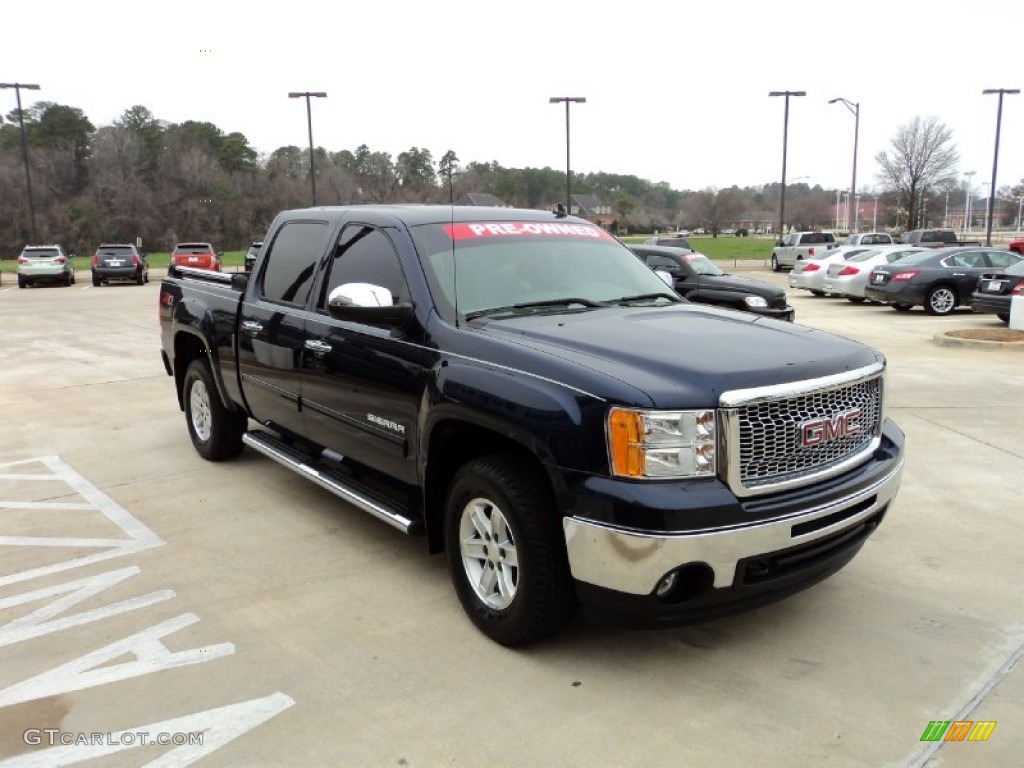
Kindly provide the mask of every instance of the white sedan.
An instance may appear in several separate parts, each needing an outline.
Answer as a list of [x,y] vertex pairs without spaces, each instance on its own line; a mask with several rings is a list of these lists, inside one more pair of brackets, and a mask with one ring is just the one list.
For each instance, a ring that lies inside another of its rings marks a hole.
[[846,260],[829,264],[824,279],[824,292],[833,295],[840,295],[852,302],[859,303],[865,301],[865,287],[872,269],[877,266],[895,262],[910,254],[928,249],[898,245],[878,247],[857,254]]
[[797,260],[789,275],[788,283],[791,288],[804,289],[817,296],[824,296],[826,292],[824,284],[825,276],[829,265],[836,263],[841,263],[855,255],[873,249],[867,246],[842,246],[832,249],[819,252],[807,259]]

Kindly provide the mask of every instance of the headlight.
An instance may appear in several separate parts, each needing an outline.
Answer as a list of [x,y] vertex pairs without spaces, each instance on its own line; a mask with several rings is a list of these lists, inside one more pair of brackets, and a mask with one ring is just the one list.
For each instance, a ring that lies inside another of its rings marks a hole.
[[716,419],[714,410],[672,411],[651,411],[615,407],[610,410],[607,419],[607,434],[611,471],[614,476],[634,478],[661,478],[706,477],[715,475]]
[[747,306],[751,308],[765,308],[768,306],[767,302],[763,297],[757,296],[748,296],[744,297],[744,301]]

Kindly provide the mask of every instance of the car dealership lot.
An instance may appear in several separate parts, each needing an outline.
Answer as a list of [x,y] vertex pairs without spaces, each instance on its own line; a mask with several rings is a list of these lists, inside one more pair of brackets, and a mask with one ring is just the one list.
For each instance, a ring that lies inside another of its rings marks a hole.
[[[46,742],[26,745],[26,729],[55,729],[75,736],[124,732],[105,744],[65,746],[66,764],[125,746],[103,765],[140,765],[172,751],[181,766],[205,751],[201,765],[548,765],[969,766],[1014,764],[1024,752],[1023,668],[1009,669],[1024,651],[1024,600],[1019,591],[1020,475],[1024,470],[1020,352],[937,346],[931,336],[945,328],[1004,327],[996,318],[959,311],[942,318],[790,292],[797,322],[858,338],[889,356],[888,410],[908,435],[908,462],[900,495],[878,532],[845,570],[807,592],[747,614],[691,627],[636,633],[578,624],[551,642],[521,651],[506,650],[482,637],[462,614],[440,556],[248,450],[237,461],[212,465],[195,455],[159,359],[156,272],[152,284],[0,291],[0,706],[0,756],[40,757],[39,766],[56,764]],[[987,743],[919,741],[932,720],[997,721]],[[137,746],[139,732],[204,733],[204,746]],[[784,286],[786,273],[734,270]]]

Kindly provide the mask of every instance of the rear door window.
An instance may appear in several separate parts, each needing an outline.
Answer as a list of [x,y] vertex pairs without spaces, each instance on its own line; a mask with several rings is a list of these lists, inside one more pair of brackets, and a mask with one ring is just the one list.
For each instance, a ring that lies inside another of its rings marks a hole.
[[265,258],[259,285],[262,296],[265,300],[297,306],[304,306],[311,290],[318,260],[323,253],[329,232],[327,221],[294,221],[285,223],[278,231]]

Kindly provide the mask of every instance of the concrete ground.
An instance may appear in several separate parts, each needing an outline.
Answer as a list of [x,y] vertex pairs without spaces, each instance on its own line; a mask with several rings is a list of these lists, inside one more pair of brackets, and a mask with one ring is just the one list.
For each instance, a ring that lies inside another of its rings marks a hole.
[[[1001,350],[938,347],[931,339],[939,329],[992,326],[999,321],[962,311],[944,319],[789,291],[799,322],[874,344],[889,357],[888,412],[908,434],[908,459],[902,490],[880,530],[846,569],[810,591],[750,613],[697,626],[651,632],[617,631],[576,622],[563,636],[528,650],[509,651],[483,638],[463,616],[441,557],[247,449],[235,462],[212,464],[195,455],[159,357],[157,285],[18,289],[5,282],[0,297],[0,760],[0,765],[66,765],[99,756],[91,765],[136,766],[165,757],[161,765],[248,766],[1000,766],[1019,765],[1024,751],[1024,681],[1024,599],[1019,586],[1024,463],[1023,354]],[[921,742],[926,727],[933,721],[996,721],[988,742]],[[758,267],[744,272],[784,286],[786,278]],[[202,732],[203,745],[174,745]]]

